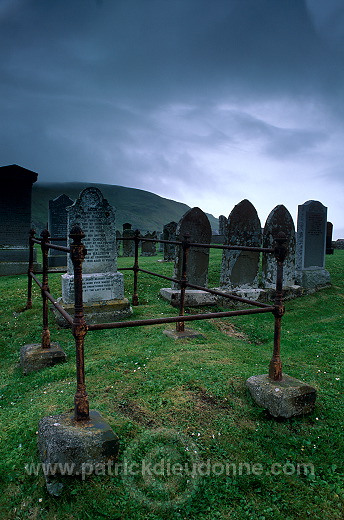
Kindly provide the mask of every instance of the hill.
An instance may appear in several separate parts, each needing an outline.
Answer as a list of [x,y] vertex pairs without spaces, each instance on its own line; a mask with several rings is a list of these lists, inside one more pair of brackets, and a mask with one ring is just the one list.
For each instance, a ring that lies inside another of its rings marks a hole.
[[[72,182],[68,183],[37,183],[33,185],[32,194],[32,217],[33,223],[37,231],[44,228],[48,219],[48,202],[62,194],[68,195],[71,199],[75,200],[83,189],[90,186],[99,188],[104,196],[116,211],[116,228],[121,230],[123,223],[127,222],[131,223],[133,229],[140,229],[141,232],[152,231],[162,231],[164,225],[169,222],[174,221],[178,222],[183,214],[191,208],[185,204],[161,197],[148,191],[114,185],[90,183]],[[207,214],[213,231],[218,231],[218,220],[213,215]]]

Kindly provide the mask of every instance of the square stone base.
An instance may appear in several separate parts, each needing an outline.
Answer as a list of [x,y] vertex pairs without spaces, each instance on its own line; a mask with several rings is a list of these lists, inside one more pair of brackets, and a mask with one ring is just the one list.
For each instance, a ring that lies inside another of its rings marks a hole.
[[[121,300],[112,300],[101,302],[94,302],[91,304],[84,304],[84,315],[87,324],[106,323],[116,321],[130,316],[133,312],[128,299],[125,298]],[[70,328],[69,324],[56,309],[55,307],[51,307],[59,326],[65,328]],[[68,313],[73,317],[74,315],[74,304],[66,304],[60,300],[59,302]]]
[[74,414],[68,413],[52,416],[48,416],[41,419],[38,429],[38,448],[41,461],[44,466],[47,489],[50,494],[57,495],[61,493],[63,485],[63,476],[80,476],[83,480],[87,475],[96,474],[106,474],[106,469],[117,457],[119,449],[119,439],[110,426],[96,410],[91,410],[89,421],[75,421]]
[[25,375],[32,372],[39,370],[46,367],[61,363],[66,361],[67,357],[65,353],[61,348],[58,343],[51,343],[50,348],[42,348],[41,344],[28,344],[21,347],[20,354],[20,365]]
[[304,292],[310,293],[327,286],[331,285],[330,275],[328,271],[324,269],[308,269],[296,271],[296,280],[299,285],[304,289]]
[[[185,306],[195,307],[199,306],[203,306],[212,305],[216,304],[216,296],[205,291],[197,290],[185,290]],[[179,307],[180,303],[180,295],[181,291],[179,290],[168,288],[161,288],[160,291],[160,295],[166,300],[174,307]]]
[[281,381],[273,381],[269,379],[268,374],[253,376],[246,380],[246,385],[254,401],[260,406],[267,409],[272,416],[288,418],[309,413],[313,411],[317,393],[315,388],[299,380],[284,374]]
[[185,330],[181,332],[176,331],[175,327],[174,329],[167,329],[163,331],[163,335],[164,334],[169,337],[176,340],[184,339],[201,338],[205,338],[205,336],[199,332],[192,329],[185,328]]

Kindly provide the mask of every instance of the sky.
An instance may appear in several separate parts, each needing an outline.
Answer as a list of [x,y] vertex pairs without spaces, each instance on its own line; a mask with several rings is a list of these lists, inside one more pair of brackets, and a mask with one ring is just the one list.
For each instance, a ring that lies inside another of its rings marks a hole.
[[263,226],[270,211],[279,204],[284,204],[296,222],[298,205],[310,200],[318,200],[328,208],[328,218],[334,225],[334,239],[344,237],[344,2],[340,0],[0,0],[0,165],[16,164],[37,172],[39,182],[76,181],[121,185],[141,189],[200,208],[216,217],[228,214],[242,199],[249,199],[256,208]]

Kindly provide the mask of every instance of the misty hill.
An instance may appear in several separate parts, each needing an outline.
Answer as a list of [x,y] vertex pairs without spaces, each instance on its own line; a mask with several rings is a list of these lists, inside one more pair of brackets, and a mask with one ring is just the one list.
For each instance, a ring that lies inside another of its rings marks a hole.
[[[183,214],[191,208],[185,204],[161,197],[148,191],[114,185],[76,182],[68,183],[34,183],[32,190],[32,219],[37,232],[42,230],[45,227],[48,220],[48,214],[49,200],[54,199],[62,194],[68,195],[72,200],[76,200],[83,189],[90,186],[99,188],[112,207],[116,209],[116,228],[121,231],[123,223],[127,222],[131,223],[133,229],[138,229],[142,232],[151,231],[162,231],[164,225],[172,221],[178,222]],[[213,215],[207,214],[213,231],[218,231],[218,220]]]

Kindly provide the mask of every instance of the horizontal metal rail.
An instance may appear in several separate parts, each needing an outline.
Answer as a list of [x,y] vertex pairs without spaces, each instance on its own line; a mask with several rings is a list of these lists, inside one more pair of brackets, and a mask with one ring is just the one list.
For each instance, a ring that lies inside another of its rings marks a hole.
[[99,330],[117,328],[122,328],[139,326],[181,322],[192,321],[216,318],[221,318],[233,316],[268,313],[269,312],[275,312],[275,306],[268,306],[268,307],[257,309],[245,309],[234,311],[211,313],[207,313],[161,318],[157,318],[142,320],[135,320],[127,321],[96,324],[90,324],[87,326],[88,330]]

